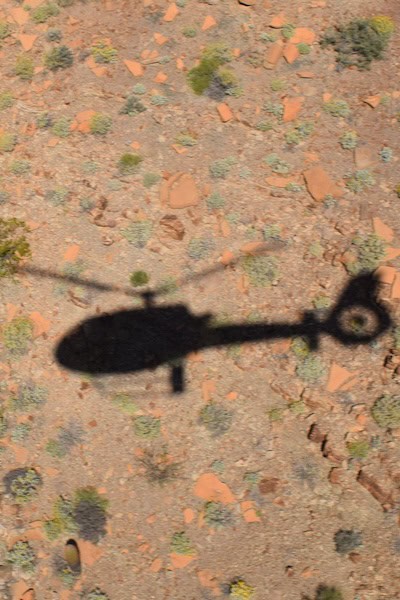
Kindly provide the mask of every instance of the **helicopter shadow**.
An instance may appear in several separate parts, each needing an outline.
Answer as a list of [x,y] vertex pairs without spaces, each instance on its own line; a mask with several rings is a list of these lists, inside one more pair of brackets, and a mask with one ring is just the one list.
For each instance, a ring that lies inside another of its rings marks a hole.
[[392,323],[388,310],[378,301],[379,279],[370,273],[353,278],[339,296],[335,305],[321,317],[317,311],[304,311],[302,320],[296,323],[279,322],[273,323],[242,323],[220,326],[213,326],[212,314],[195,315],[183,304],[155,306],[152,292],[144,294],[145,307],[109,313],[87,319],[68,332],[55,349],[55,356],[58,363],[69,370],[92,374],[131,373],[146,370],[153,370],[162,365],[170,365],[170,382],[173,393],[179,393],[185,390],[184,360],[187,355],[207,348],[227,346],[231,344],[252,343],[300,336],[305,338],[311,351],[318,351],[322,335],[331,336],[344,345],[353,346],[370,343],[390,328]]

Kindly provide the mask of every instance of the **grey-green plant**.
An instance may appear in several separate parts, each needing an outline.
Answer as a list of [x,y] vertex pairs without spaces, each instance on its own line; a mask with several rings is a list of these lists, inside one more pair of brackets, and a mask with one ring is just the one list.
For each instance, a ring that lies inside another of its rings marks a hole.
[[364,236],[358,236],[353,239],[352,243],[357,255],[356,260],[347,264],[346,267],[350,274],[355,275],[362,273],[366,273],[374,271],[379,265],[386,255],[386,245],[385,241],[375,234],[371,234]]
[[132,416],[139,410],[139,408],[132,398],[132,394],[125,392],[118,392],[113,396],[112,401],[115,406],[122,412],[127,415]]
[[354,440],[346,444],[348,452],[353,459],[361,460],[367,457],[369,453],[370,449],[370,443],[366,440]]
[[105,593],[99,588],[95,588],[95,589],[91,591],[84,596],[83,600],[110,600],[109,596]]
[[225,179],[229,173],[232,167],[236,162],[235,157],[229,155],[229,157],[218,159],[211,163],[209,167],[209,172],[212,178],[217,179]]
[[51,42],[60,42],[63,36],[61,30],[57,28],[49,28],[46,33],[46,41]]
[[172,537],[170,546],[171,552],[176,554],[189,556],[194,554],[194,549],[192,544],[188,536],[185,532],[176,532]]
[[124,153],[120,158],[117,165],[119,170],[122,175],[130,175],[136,172],[139,166],[143,159],[140,155],[131,153]]
[[244,271],[248,277],[251,285],[258,287],[267,287],[276,281],[279,275],[278,262],[276,258],[272,256],[258,255],[253,256],[249,255],[244,258],[241,262]]
[[73,65],[74,59],[72,51],[67,46],[63,45],[52,48],[52,49],[47,52],[44,57],[44,65],[49,69],[53,71],[69,68]]
[[185,27],[182,32],[184,36],[188,38],[192,38],[196,37],[197,33],[198,33],[196,28],[191,26],[187,26],[189,27]]
[[8,91],[5,91],[0,93],[0,111],[4,110],[10,107],[14,104],[14,97],[12,93]]
[[192,147],[198,144],[198,139],[188,132],[181,132],[176,136],[175,141],[176,144],[186,147]]
[[15,443],[19,443],[24,441],[29,435],[32,429],[31,426],[26,423],[18,423],[14,428],[11,433],[11,440]]
[[152,187],[160,181],[161,177],[158,173],[148,172],[143,175],[143,183],[144,187],[148,189]]
[[43,405],[48,396],[48,390],[46,387],[38,385],[30,381],[20,383],[17,390],[10,398],[10,406],[13,410],[22,411],[28,411]]
[[151,415],[143,415],[135,418],[133,422],[134,430],[135,434],[139,437],[148,439],[152,439],[158,436],[160,432],[161,427],[161,423],[160,419]]
[[151,236],[153,226],[150,220],[144,220],[131,223],[124,229],[121,232],[125,239],[136,248],[144,248]]
[[200,421],[210,432],[215,437],[220,436],[227,432],[231,427],[233,416],[232,412],[221,405],[213,402],[214,403],[209,403],[200,410]]
[[147,91],[145,85],[141,83],[138,83],[133,86],[132,91],[133,94],[144,95],[146,92]]
[[225,204],[225,200],[223,196],[218,192],[213,192],[207,197],[206,201],[207,207],[210,210],[216,210],[221,209],[223,208]]
[[396,396],[385,394],[376,400],[371,409],[372,417],[379,426],[386,429],[391,428],[396,428],[400,427],[400,396]]
[[213,528],[218,529],[229,526],[232,526],[234,523],[234,516],[231,510],[227,506],[222,503],[218,501],[210,501],[205,504],[204,509],[204,519],[207,524],[208,525]]
[[309,355],[299,362],[296,369],[296,374],[304,381],[308,383],[313,384],[320,380],[326,373],[326,369],[319,357],[311,355]]
[[127,99],[120,111],[120,114],[125,114],[130,116],[134,116],[144,112],[147,110],[143,103],[142,103],[140,99],[133,95],[127,97]]
[[105,63],[107,64],[116,62],[117,58],[118,58],[118,54],[117,50],[110,45],[105,42],[100,40],[93,45],[91,51],[93,57],[96,63]]
[[42,483],[42,478],[34,468],[20,468],[9,472],[4,476],[3,480],[5,487],[7,493],[11,495],[17,504],[24,504],[32,500],[38,494],[38,490]]
[[324,111],[332,116],[337,117],[344,118],[348,117],[351,113],[350,107],[348,103],[344,100],[340,99],[332,99],[324,103],[323,108]]
[[89,123],[89,129],[92,134],[100,136],[104,136],[111,130],[113,122],[111,117],[107,115],[100,113],[96,113],[90,118]]
[[379,155],[382,162],[387,163],[392,161],[393,157],[393,151],[390,147],[384,146],[380,151]]
[[214,243],[212,239],[208,237],[194,237],[189,241],[188,248],[187,252],[189,257],[194,260],[201,260],[208,256],[214,247]]
[[17,541],[7,553],[7,561],[13,565],[13,567],[25,573],[30,574],[34,572],[36,567],[36,556],[34,551],[29,542],[23,541]]
[[5,132],[1,133],[0,134],[0,153],[5,152],[12,152],[14,149],[17,143],[17,139],[16,135],[11,133]]
[[[19,265],[22,259],[31,257],[30,245],[25,235],[30,231],[24,221],[15,218],[5,219],[0,218],[0,278],[11,276],[16,273]],[[3,197],[3,203],[7,198],[7,192]],[[14,330],[12,326],[9,335]]]
[[53,123],[53,120],[51,115],[48,111],[44,111],[40,113],[39,113],[36,119],[36,123],[37,127],[41,129],[45,129],[51,127]]
[[21,177],[26,175],[30,172],[31,168],[31,164],[28,160],[24,159],[15,159],[10,163],[10,167],[9,168],[12,174],[16,176],[21,176]]
[[358,136],[356,132],[354,131],[345,131],[341,136],[339,141],[342,148],[347,150],[351,150],[356,148],[358,144]]
[[169,103],[169,99],[166,96],[158,94],[154,94],[153,96],[152,94],[150,101],[152,105],[157,106],[163,106]]
[[362,545],[362,534],[358,531],[352,530],[348,530],[340,529],[335,533],[334,538],[335,547],[336,551],[340,554],[347,554],[351,552]]
[[351,174],[348,174],[346,178],[346,187],[354,193],[359,193],[371,187],[375,184],[375,179],[368,169],[360,169]]
[[1,48],[1,43],[8,37],[11,35],[11,28],[9,24],[4,21],[0,21],[0,46]]
[[34,65],[33,61],[31,57],[25,54],[21,54],[23,55],[18,56],[16,60],[15,69],[15,74],[22,80],[26,81],[32,79],[34,74]]
[[275,153],[271,153],[264,158],[264,162],[269,166],[270,166],[272,171],[277,174],[285,175],[290,172],[290,166],[287,162],[282,159]]
[[2,340],[5,347],[12,356],[17,357],[24,355],[28,351],[29,345],[33,338],[33,325],[30,319],[20,316],[22,317],[16,317],[3,326],[1,334]]
[[56,136],[61,138],[65,138],[69,136],[71,132],[71,127],[72,121],[69,117],[61,116],[53,123],[52,128],[52,133]]
[[284,112],[284,107],[282,103],[278,103],[269,101],[267,101],[264,105],[263,107],[266,112],[273,115],[274,116],[279,120],[281,120],[283,116]]

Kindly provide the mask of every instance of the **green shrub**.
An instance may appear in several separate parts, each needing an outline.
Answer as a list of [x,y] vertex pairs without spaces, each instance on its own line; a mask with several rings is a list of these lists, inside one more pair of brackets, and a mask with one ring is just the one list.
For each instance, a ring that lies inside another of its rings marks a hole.
[[120,114],[124,114],[132,116],[139,114],[147,110],[143,104],[137,97],[133,96],[129,96],[126,101],[124,105],[120,111]]
[[304,381],[312,384],[317,382],[320,379],[326,374],[326,370],[319,358],[311,355],[309,355],[302,361],[298,364],[296,370],[296,374]]
[[32,548],[28,542],[21,541],[17,541],[7,553],[7,561],[13,565],[16,568],[24,572],[29,574],[34,572],[36,567],[36,556]]
[[134,402],[130,394],[124,392],[120,392],[115,394],[112,400],[113,404],[114,404],[125,414],[132,416],[138,411],[138,406]]
[[386,163],[391,162],[391,161],[393,158],[393,151],[392,149],[388,147],[383,147],[379,153],[380,158],[382,162]]
[[279,158],[278,154],[272,153],[264,157],[264,162],[269,166],[270,166],[272,171],[277,174],[284,175],[288,174],[290,171],[290,165],[285,161]]
[[136,154],[128,153],[124,153],[120,158],[118,162],[118,169],[122,175],[129,175],[134,173],[139,165],[143,160],[143,159],[140,155]]
[[68,7],[73,5],[75,1],[76,0],[56,0],[58,5],[61,7]]
[[339,99],[333,99],[323,104],[324,111],[331,115],[335,117],[339,117],[343,118],[348,117],[351,113],[350,107],[346,101]]
[[148,219],[143,221],[139,221],[132,223],[126,228],[121,231],[122,234],[128,242],[137,248],[144,248],[151,236],[152,230],[152,224]]
[[223,159],[218,159],[212,163],[209,167],[209,171],[212,178],[219,179],[225,179],[227,175],[228,175],[230,171],[232,166],[236,163],[236,159],[231,156]]
[[356,237],[352,242],[357,254],[356,260],[346,265],[347,270],[353,275],[371,272],[377,268],[386,255],[386,242],[374,234],[368,234],[370,235]]
[[196,28],[192,27],[189,26],[189,27],[184,28],[182,32],[185,37],[192,38],[196,37],[197,33],[197,32]]
[[35,469],[31,468],[19,468],[7,473],[3,479],[6,490],[7,493],[11,495],[17,504],[23,504],[32,500],[38,494],[38,489],[42,484],[42,479]]
[[343,598],[342,594],[338,589],[334,587],[330,587],[323,585],[318,587],[316,594],[315,600],[343,600]]
[[112,118],[106,115],[99,113],[95,113],[90,119],[89,124],[90,132],[93,134],[103,136],[107,134],[110,130],[112,126]]
[[141,83],[138,83],[134,85],[132,89],[132,93],[135,94],[142,95],[146,93],[146,89],[145,85]]
[[51,127],[53,123],[52,117],[50,113],[46,111],[42,111],[37,117],[36,120],[36,124],[38,128],[43,129]]
[[10,165],[10,169],[11,173],[17,176],[22,176],[26,175],[30,172],[31,166],[30,162],[28,160],[24,159],[16,159],[12,161]]
[[356,132],[354,131],[346,131],[348,132],[344,132],[340,138],[340,145],[341,145],[343,149],[353,149],[357,147],[358,143],[358,137]]
[[48,19],[59,14],[59,9],[57,5],[51,2],[43,4],[34,9],[31,13],[32,20],[37,24],[41,23],[45,23]]
[[[372,61],[378,59],[382,59],[384,51],[388,43],[390,35],[379,33],[379,28],[385,29],[385,25],[380,25],[377,21],[362,19],[350,21],[347,25],[338,26],[335,30],[328,31],[321,43],[323,47],[331,45],[337,53],[337,62],[346,67],[355,66],[361,69],[369,69]],[[386,32],[389,30],[386,25]]]
[[260,256],[246,256],[242,261],[242,266],[251,284],[257,287],[267,287],[277,280],[279,274],[277,261],[274,257],[258,255]]
[[98,588],[96,588],[84,596],[84,600],[110,600],[108,595],[103,592]]
[[140,287],[146,285],[149,281],[150,279],[148,274],[144,271],[136,271],[131,274],[130,279],[130,283],[135,287]]
[[207,208],[210,210],[214,210],[221,209],[224,207],[225,203],[225,199],[217,192],[213,192],[206,200]]
[[215,437],[222,435],[230,429],[233,416],[232,412],[221,405],[213,403],[208,403],[200,412],[200,421],[210,432]]
[[150,481],[161,485],[175,479],[178,469],[178,464],[171,461],[166,451],[159,453],[155,453],[152,451],[145,451],[143,458],[140,459],[140,463],[144,466],[146,478]]
[[69,190],[65,188],[56,188],[58,189],[50,190],[46,191],[45,196],[45,200],[49,202],[55,206],[59,206],[65,203],[67,199],[69,194]]
[[346,182],[346,187],[354,193],[359,193],[363,191],[368,188],[372,187],[376,183],[374,178],[368,169],[363,169],[355,172],[347,177]]
[[283,26],[281,30],[282,35],[285,40],[288,40],[293,37],[295,29],[295,26],[292,24],[288,23],[284,25]]
[[52,518],[44,522],[44,530],[49,540],[57,539],[62,534],[73,534],[77,531],[77,526],[74,520],[73,512],[74,508],[73,501],[60,497],[55,502],[53,506],[53,513]]
[[212,251],[214,247],[214,243],[210,238],[206,237],[195,237],[190,240],[188,246],[188,255],[191,259],[196,260],[201,260],[205,258]]
[[340,554],[347,554],[351,552],[362,545],[362,537],[360,532],[352,530],[343,530],[341,529],[335,533],[334,538],[336,552]]
[[378,34],[383,40],[388,41],[394,32],[395,30],[395,25],[394,20],[387,16],[380,15],[370,18],[368,22],[370,25]]
[[312,132],[314,127],[312,123],[308,122],[304,122],[298,124],[292,129],[285,133],[285,140],[288,145],[298,145],[300,142],[305,140]]
[[7,91],[3,91],[5,92],[0,93],[0,111],[4,110],[12,106],[14,102],[14,98],[12,93]]
[[252,586],[248,585],[244,580],[239,579],[230,584],[229,591],[229,597],[233,600],[250,600],[253,598],[255,590]]
[[28,411],[38,407],[46,401],[48,394],[47,387],[39,386],[31,382],[19,384],[17,393],[10,398],[10,405],[13,410],[29,412]]
[[158,436],[160,432],[161,426],[161,422],[159,418],[154,417],[150,415],[144,415],[136,418],[133,423],[134,427],[135,434],[140,437],[148,439],[152,439]]
[[223,76],[218,73],[219,67],[231,60],[232,56],[231,52],[226,44],[222,43],[217,43],[208,46],[203,53],[199,65],[191,69],[188,74],[188,82],[195,94],[200,95],[207,91],[213,84],[220,87],[223,95],[227,88],[231,87],[230,83],[226,86],[223,81]]
[[146,189],[150,188],[160,181],[160,175],[156,173],[149,172],[144,174],[143,179],[143,184]]
[[51,42],[60,42],[63,36],[61,30],[56,28],[50,28],[46,33],[46,41]]
[[47,52],[44,57],[44,65],[49,69],[53,71],[69,68],[73,65],[74,60],[72,51],[66,46],[62,45],[63,46],[56,47]]
[[31,254],[30,246],[25,235],[29,230],[23,221],[14,218],[8,219],[4,219],[0,218],[0,278],[10,276],[17,272],[20,261],[24,258],[29,258]]
[[194,554],[194,549],[191,543],[189,538],[185,532],[178,532],[173,535],[171,542],[171,552],[182,555],[187,555],[189,556]]
[[311,48],[309,44],[305,43],[298,43],[297,45],[300,55],[306,55],[310,54],[311,50]]
[[0,21],[0,48],[1,46],[1,42],[7,38],[11,33],[11,29],[8,23],[4,22],[5,21]]
[[19,443],[25,440],[29,435],[32,429],[30,425],[23,423],[21,423],[16,425],[11,434],[11,440],[15,443]]
[[185,147],[192,147],[196,145],[197,145],[198,141],[196,137],[187,132],[181,132],[183,133],[178,134],[175,139],[175,143]]
[[271,114],[276,117],[279,121],[281,121],[284,113],[284,107],[282,103],[277,103],[269,101],[268,101],[263,105],[264,110],[270,114]]
[[268,413],[267,412],[269,419],[271,422],[278,422],[283,420],[284,414],[284,409],[282,408],[276,408],[269,410]]
[[4,132],[6,133],[0,133],[0,152],[12,152],[17,142],[17,138],[14,134],[8,133]]
[[348,442],[347,447],[349,453],[352,458],[357,459],[363,459],[367,457],[370,450],[370,446],[367,440],[358,440],[358,441]]
[[204,517],[205,521],[209,526],[217,529],[233,525],[234,521],[234,517],[232,511],[222,503],[217,501],[210,501],[205,504],[204,511]]
[[62,116],[56,120],[52,126],[52,133],[58,137],[65,138],[69,136],[71,132],[71,128],[72,120],[66,116]]
[[371,410],[371,414],[378,425],[383,428],[395,428],[400,427],[400,396],[392,396],[385,394],[376,400]]
[[34,73],[34,65],[33,60],[28,56],[24,54],[18,56],[16,61],[15,70],[15,74],[23,80],[32,80]]
[[92,55],[96,63],[107,63],[107,64],[116,62],[118,55],[117,50],[110,45],[108,45],[103,41],[99,41],[91,48]]
[[270,86],[271,90],[275,92],[283,90],[285,87],[285,83],[283,80],[279,79],[273,79],[272,81],[271,79]]
[[12,356],[20,356],[26,353],[33,336],[33,325],[29,318],[23,317],[16,317],[2,327],[2,340],[5,347]]

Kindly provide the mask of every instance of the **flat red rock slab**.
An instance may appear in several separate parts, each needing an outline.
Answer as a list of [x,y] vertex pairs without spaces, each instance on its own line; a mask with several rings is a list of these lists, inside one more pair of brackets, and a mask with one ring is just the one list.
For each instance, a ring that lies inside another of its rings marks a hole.
[[315,200],[320,201],[324,199],[328,195],[335,197],[340,197],[342,192],[338,185],[333,182],[325,170],[321,166],[316,166],[303,172],[308,191]]
[[194,492],[195,495],[207,501],[217,501],[225,504],[234,503],[235,498],[228,486],[217,478],[215,474],[209,473],[205,473],[199,477],[195,485]]
[[374,218],[373,219],[373,226],[375,234],[380,237],[384,240],[388,242],[392,241],[394,237],[394,233],[393,229],[386,225],[380,218],[376,217]]
[[196,560],[197,556],[193,556],[183,555],[175,553],[171,553],[170,556],[171,561],[172,565],[175,569],[184,568],[194,560]]
[[347,382],[358,374],[358,371],[353,373],[344,368],[334,362],[331,367],[326,388],[330,392],[334,392],[341,388]]
[[200,195],[195,182],[191,175],[186,173],[179,172],[162,183],[160,190],[160,198],[162,203],[167,203],[172,209],[181,209],[197,205],[200,200]]
[[284,110],[283,117],[283,122],[289,122],[295,120],[299,114],[304,100],[302,97],[296,97],[294,98],[285,98],[283,101]]

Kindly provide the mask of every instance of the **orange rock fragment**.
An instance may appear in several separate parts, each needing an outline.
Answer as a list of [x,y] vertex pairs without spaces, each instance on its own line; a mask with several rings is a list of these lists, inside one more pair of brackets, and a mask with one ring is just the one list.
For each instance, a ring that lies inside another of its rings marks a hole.
[[165,83],[168,79],[168,76],[164,73],[165,72],[159,71],[153,81],[157,83],[161,83],[161,84]]
[[159,33],[154,33],[154,36],[153,36],[157,44],[161,46],[167,42],[169,38],[165,37],[165,36]]
[[189,524],[193,521],[195,517],[195,513],[192,509],[188,508],[186,510],[185,508],[183,512],[184,516],[184,520],[185,524]]
[[92,566],[104,553],[104,549],[102,549],[97,546],[86,540],[78,539],[78,545],[82,564],[88,566]]
[[380,218],[377,217],[373,218],[373,226],[375,234],[380,237],[384,240],[388,242],[392,242],[394,235],[394,231],[388,226],[380,219]]
[[73,245],[69,246],[64,254],[63,258],[65,261],[72,262],[76,260],[79,254],[80,250],[80,245],[78,244],[71,244]]
[[226,504],[235,502],[235,498],[228,486],[220,481],[215,474],[209,473],[205,473],[199,477],[195,485],[194,492],[195,495],[207,501],[218,501]]
[[180,172],[172,176],[168,180],[163,182],[160,188],[160,201],[168,203],[171,208],[180,209],[195,206],[200,202],[200,196],[196,184],[193,178],[190,174]]
[[266,55],[265,62],[265,66],[268,68],[274,68],[277,64],[283,54],[283,41],[279,40],[270,45]]
[[282,28],[287,22],[287,20],[284,14],[285,13],[280,13],[274,17],[273,18],[270,23],[269,26],[273,28]]
[[169,22],[173,21],[179,13],[179,9],[175,3],[171,3],[168,8],[164,16],[164,21]]
[[252,501],[245,501],[241,502],[241,509],[243,514],[244,520],[248,523],[250,523],[261,522],[261,518],[258,516],[256,511],[254,507],[254,502]]
[[338,390],[349,378],[355,375],[355,373],[352,373],[345,368],[335,363],[333,363],[331,367],[326,388],[330,392],[334,392]]
[[307,28],[300,28],[295,28],[294,34],[290,40],[293,44],[304,43],[311,45],[315,42],[316,38],[316,34],[311,30]]
[[38,337],[48,332],[50,328],[51,324],[50,320],[46,319],[38,312],[33,312],[28,316],[33,323],[34,328],[33,329],[33,333],[34,337]]
[[301,109],[303,101],[303,97],[296,97],[294,98],[285,98],[283,101],[284,108],[283,121],[288,122],[292,121],[296,119]]
[[183,60],[181,58],[177,58],[176,61],[176,66],[178,70],[183,70],[185,67]]
[[377,269],[376,268],[375,274],[381,283],[388,284],[392,284],[394,281],[396,274],[396,270],[394,267],[388,266],[382,266]]
[[26,51],[28,51],[32,49],[34,43],[38,36],[37,35],[19,34],[17,37],[21,44],[23,49]]
[[17,8],[12,8],[9,10],[9,14],[15,22],[19,25],[23,25],[28,21],[30,17],[29,12],[25,10],[21,7],[15,7]]
[[379,106],[381,99],[380,95],[373,95],[363,99],[363,102],[367,104],[373,108],[375,108],[378,106]]
[[266,178],[266,182],[270,185],[274,187],[280,188],[284,188],[290,183],[290,179],[282,176],[270,176]]
[[124,60],[124,63],[132,75],[136,76],[134,77],[142,76],[144,71],[143,67],[139,62],[135,61],[128,60]]
[[231,391],[233,392],[230,392],[225,396],[227,400],[232,401],[236,400],[238,398],[238,394],[239,393]]
[[300,78],[314,78],[315,76],[315,74],[313,72],[309,71],[298,71],[297,74]]
[[222,122],[227,122],[233,119],[233,114],[229,106],[225,103],[221,103],[217,105],[217,110],[221,119]]
[[287,63],[291,64],[299,57],[300,53],[297,46],[294,44],[290,42],[285,45],[283,51],[283,55]]
[[259,241],[255,241],[253,242],[248,242],[242,246],[241,246],[240,250],[242,253],[254,256],[259,254],[263,251],[267,250],[270,246],[265,242]]
[[230,264],[234,259],[234,254],[229,250],[225,250],[221,256],[220,258],[220,262],[224,265],[226,266]]
[[171,562],[173,567],[177,569],[183,568],[185,567],[198,557],[195,556],[191,556],[174,553],[171,553],[170,556]]
[[150,571],[156,573],[160,571],[162,567],[162,559],[158,558],[155,558],[150,567]]
[[205,31],[216,25],[217,23],[213,16],[209,15],[205,17],[205,18],[201,28],[202,31]]
[[307,188],[312,197],[316,200],[319,201],[323,200],[328,194],[338,198],[341,194],[341,190],[331,179],[324,169],[318,165],[307,170],[303,173]]
[[400,273],[396,273],[396,275],[392,286],[391,293],[391,298],[394,299],[400,299]]

